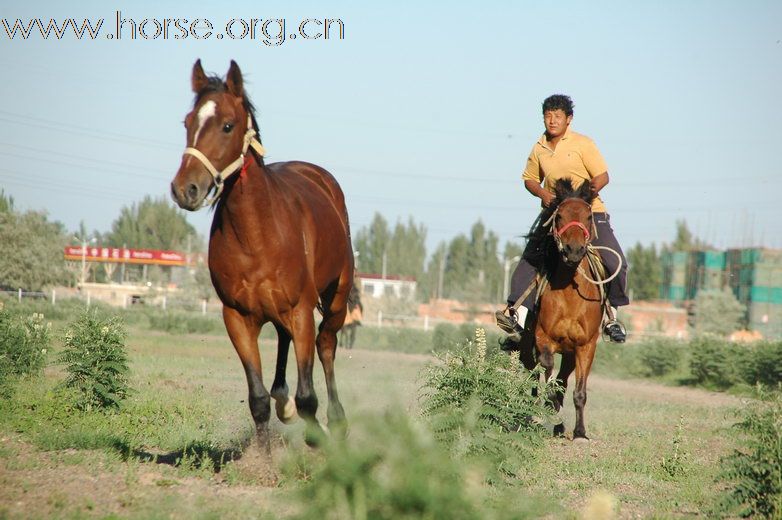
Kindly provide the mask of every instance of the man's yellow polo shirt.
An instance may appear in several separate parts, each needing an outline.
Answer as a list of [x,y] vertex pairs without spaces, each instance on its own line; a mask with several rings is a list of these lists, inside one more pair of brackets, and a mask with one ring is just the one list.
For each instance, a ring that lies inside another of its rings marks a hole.
[[[570,178],[575,188],[579,187],[583,183],[607,171],[607,166],[595,143],[587,136],[571,131],[569,126],[553,151],[547,144],[545,134],[534,144],[522,176],[522,180],[531,180],[539,183],[543,181],[543,187],[553,193],[556,181],[563,178]],[[607,212],[604,204],[598,195],[593,201],[591,209],[595,212]]]

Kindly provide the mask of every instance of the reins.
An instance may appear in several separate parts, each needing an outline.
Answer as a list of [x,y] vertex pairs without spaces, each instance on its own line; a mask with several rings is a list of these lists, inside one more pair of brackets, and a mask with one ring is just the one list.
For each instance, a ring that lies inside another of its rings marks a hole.
[[207,169],[212,176],[215,189],[214,195],[210,198],[206,197],[201,207],[215,204],[222,192],[224,187],[224,181],[240,169],[245,170],[247,166],[245,162],[245,155],[251,146],[262,158],[265,154],[265,150],[262,144],[256,138],[257,133],[253,126],[250,114],[247,115],[247,129],[244,136],[242,151],[239,157],[220,171],[217,170],[211,162],[201,151],[194,147],[188,147],[183,151],[183,155],[191,155],[198,159]]
[[[618,252],[611,248],[603,246],[597,246],[587,243],[587,259],[591,273],[598,279],[592,279],[579,264],[577,271],[583,276],[586,281],[595,285],[599,288],[601,301],[606,302],[605,285],[616,277],[621,270],[622,258]],[[582,222],[570,221],[557,230],[554,223],[560,207],[557,207],[552,214],[540,227],[550,228],[549,234],[553,237],[561,254],[562,248],[561,236],[568,228],[577,227],[583,231],[587,242],[598,236],[596,225],[593,217],[592,224],[592,234]],[[540,298],[547,285],[547,277],[538,273],[524,292],[521,297],[514,302],[513,307],[518,309],[531,292],[537,287],[536,300]],[[617,269],[609,276],[605,278],[605,268],[599,254],[598,250],[605,250],[610,252],[618,258]],[[582,199],[576,199],[586,203]]]

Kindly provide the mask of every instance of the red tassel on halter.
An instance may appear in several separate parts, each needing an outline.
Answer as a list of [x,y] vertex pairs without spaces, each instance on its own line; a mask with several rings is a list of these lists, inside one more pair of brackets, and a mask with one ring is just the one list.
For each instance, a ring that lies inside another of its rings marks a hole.
[[246,175],[246,172],[252,160],[252,155],[248,154],[246,157],[240,172],[240,179],[244,179]]

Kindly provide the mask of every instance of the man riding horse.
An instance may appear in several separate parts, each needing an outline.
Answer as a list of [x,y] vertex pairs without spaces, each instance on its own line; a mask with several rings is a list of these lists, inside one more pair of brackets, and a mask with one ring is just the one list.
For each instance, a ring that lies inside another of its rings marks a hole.
[[[570,179],[576,189],[584,182],[589,182],[593,197],[592,208],[596,233],[591,245],[608,247],[619,254],[600,254],[608,274],[618,272],[618,276],[608,284],[607,299],[613,309],[608,308],[603,332],[611,341],[621,343],[626,339],[624,328],[615,318],[615,308],[629,304],[629,300],[626,294],[626,278],[627,262],[610,225],[610,217],[598,193],[610,182],[606,164],[595,143],[588,137],[570,130],[570,126],[573,116],[573,102],[569,96],[557,94],[545,99],[542,107],[545,131],[538,141],[534,144],[522,176],[525,188],[533,195],[541,199],[544,210],[555,200],[554,187],[558,179]],[[514,349],[534,321],[537,290],[527,290],[532,286],[538,271],[542,269],[541,240],[534,236],[529,239],[523,255],[513,274],[507,308],[502,313],[506,319],[503,328],[511,334],[503,348]],[[519,322],[516,302],[523,296],[521,303],[528,311],[524,327]],[[498,323],[503,322],[502,317],[498,317]]]

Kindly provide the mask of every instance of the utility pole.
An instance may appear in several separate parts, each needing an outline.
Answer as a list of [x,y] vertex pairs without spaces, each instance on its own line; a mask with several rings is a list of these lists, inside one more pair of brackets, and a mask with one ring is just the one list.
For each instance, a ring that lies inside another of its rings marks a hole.
[[444,250],[440,260],[438,278],[438,290],[437,294],[439,299],[443,299],[443,282],[445,266],[445,253]]

